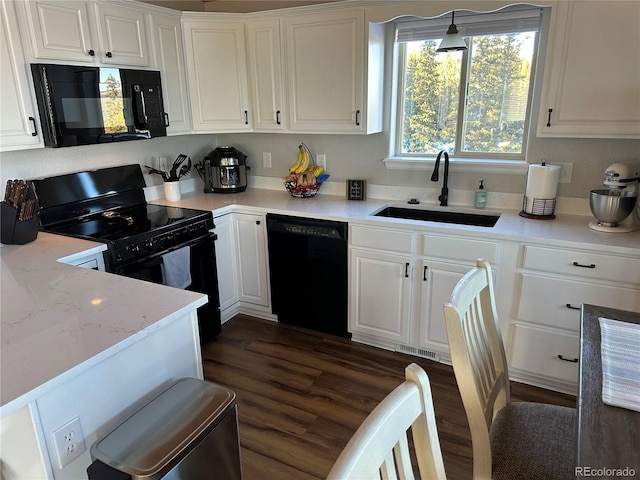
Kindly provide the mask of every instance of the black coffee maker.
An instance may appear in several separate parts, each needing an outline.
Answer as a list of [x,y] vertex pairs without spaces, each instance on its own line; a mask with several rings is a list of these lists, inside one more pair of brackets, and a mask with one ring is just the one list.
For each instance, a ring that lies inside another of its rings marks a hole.
[[246,171],[250,169],[246,164],[247,156],[243,153],[235,148],[230,146],[219,146],[205,156],[201,164],[195,165],[204,182],[204,193],[235,193],[244,191],[247,185],[246,176]]

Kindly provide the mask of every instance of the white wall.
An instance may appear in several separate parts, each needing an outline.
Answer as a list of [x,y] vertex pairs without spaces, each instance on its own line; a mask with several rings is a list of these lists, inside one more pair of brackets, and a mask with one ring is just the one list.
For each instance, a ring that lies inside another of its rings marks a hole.
[[[240,134],[190,135],[109,144],[54,149],[50,148],[0,153],[0,186],[4,187],[8,178],[30,179],[77,171],[134,163],[150,165],[161,155],[172,159],[181,153],[189,154],[194,162],[199,161],[217,145],[232,145],[248,155],[247,163],[252,167],[248,174],[272,177],[284,177],[289,165],[295,161],[298,144],[303,140],[315,154],[324,153],[327,157],[327,167],[333,181],[343,181],[349,178],[366,179],[370,184],[436,187],[430,181],[430,172],[387,170],[381,162],[387,152],[388,133],[383,133],[366,136],[340,135],[300,135],[244,133]],[[588,198],[590,190],[601,185],[603,172],[608,165],[615,162],[640,160],[640,140],[580,139],[551,139],[531,138],[528,162],[537,163],[543,157],[552,163],[565,162],[574,164],[572,180],[570,184],[560,184],[558,193],[560,197]],[[479,178],[484,178],[488,191],[524,194],[527,176],[470,174],[453,172],[450,179],[450,189],[475,190]],[[262,152],[272,152],[272,168],[262,167]],[[162,183],[157,175],[145,175],[148,186]],[[190,175],[198,177],[193,169]]]

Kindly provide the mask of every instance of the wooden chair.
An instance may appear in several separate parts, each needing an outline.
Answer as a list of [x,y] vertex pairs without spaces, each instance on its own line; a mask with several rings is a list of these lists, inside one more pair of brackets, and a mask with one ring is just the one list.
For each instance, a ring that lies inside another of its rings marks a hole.
[[477,260],[477,266],[463,277],[453,290],[450,301],[444,307],[446,325],[452,364],[470,426],[473,451],[473,479],[530,479],[534,480],[575,478],[575,451],[577,444],[576,409],[532,402],[510,402],[510,394],[508,368],[496,310],[491,268],[487,261]]
[[412,363],[405,368],[406,381],[393,390],[369,415],[358,429],[345,447],[329,474],[326,480],[355,480],[387,478],[414,479],[407,433],[411,429],[417,462],[421,478],[425,479],[446,479],[437,431],[429,380],[425,371],[417,365]]

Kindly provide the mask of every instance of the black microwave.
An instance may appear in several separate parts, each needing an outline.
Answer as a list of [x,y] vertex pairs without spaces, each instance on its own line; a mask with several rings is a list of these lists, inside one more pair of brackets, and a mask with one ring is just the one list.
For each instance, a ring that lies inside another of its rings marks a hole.
[[30,64],[33,77],[45,146],[58,147],[106,143],[165,136],[169,116],[164,112],[160,74],[156,71],[47,64]]

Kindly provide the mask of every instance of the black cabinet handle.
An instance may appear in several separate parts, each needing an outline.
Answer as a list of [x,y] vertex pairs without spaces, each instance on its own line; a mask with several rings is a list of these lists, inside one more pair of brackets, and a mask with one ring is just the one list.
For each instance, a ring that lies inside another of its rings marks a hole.
[[256,223],[256,225],[261,225],[261,221],[259,220],[257,220]]
[[165,127],[169,127],[170,125],[169,117],[168,113],[164,112],[165,122]]
[[548,110],[548,120],[546,126],[549,127],[551,126],[551,115],[553,110],[554,109],[550,108]]
[[586,264],[581,264],[577,262],[574,261],[573,263],[573,267],[574,266],[585,268],[589,268],[593,269],[597,267],[596,266],[595,264],[584,265]]
[[563,361],[569,362],[572,363],[576,363],[580,360],[577,358],[572,358],[574,359],[566,358],[562,355],[560,354],[556,356],[558,357],[557,358]]
[[356,110],[356,125],[359,126],[360,124],[360,110]]
[[405,278],[408,278],[409,276],[409,265],[410,265],[408,261],[406,264],[405,262]]
[[33,130],[31,134],[34,137],[38,135],[37,132],[37,127],[36,123],[35,118],[30,116],[30,117],[27,118],[33,123]]
[[244,112],[245,120],[245,122],[244,123],[248,125],[249,121],[248,123],[248,112],[246,109]]
[[573,306],[569,303],[567,303],[566,306],[567,308],[576,310],[580,310],[580,307],[575,307]]
[[106,52],[106,57],[111,58],[113,57],[111,56],[113,56],[111,52]]
[[276,113],[276,121],[277,125],[280,125],[281,123],[280,119],[280,115],[281,113],[279,109]]
[[87,53],[91,56],[95,56],[95,51],[93,49],[89,49]]
[[428,272],[428,266],[424,266],[423,273],[423,281],[427,281],[428,280],[427,276]]

